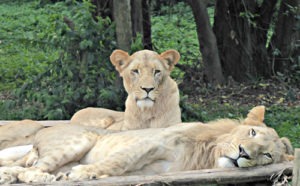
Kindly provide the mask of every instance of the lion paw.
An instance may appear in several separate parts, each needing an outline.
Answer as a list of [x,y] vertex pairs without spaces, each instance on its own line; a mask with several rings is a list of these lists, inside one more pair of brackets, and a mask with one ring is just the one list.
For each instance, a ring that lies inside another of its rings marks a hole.
[[17,179],[19,173],[24,170],[24,168],[15,166],[16,167],[1,167],[0,170],[0,184],[5,184],[16,183],[18,179],[18,177]]
[[110,176],[109,175],[101,174],[98,173],[100,172],[95,172],[96,169],[91,166],[87,165],[79,165],[77,166],[72,168],[71,172],[68,175],[68,179],[71,180],[76,181],[85,180],[98,179],[106,177]]
[[28,170],[23,172],[18,175],[18,179],[23,182],[27,183],[38,182],[51,182],[56,181],[56,177],[55,176],[48,173],[43,172],[40,170],[35,169],[33,170]]

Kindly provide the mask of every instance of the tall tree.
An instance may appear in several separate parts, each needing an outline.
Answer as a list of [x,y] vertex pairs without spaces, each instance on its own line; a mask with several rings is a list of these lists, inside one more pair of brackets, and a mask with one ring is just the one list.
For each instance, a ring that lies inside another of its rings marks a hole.
[[[296,63],[298,59],[300,51],[299,43],[300,39],[300,21],[299,17],[300,11],[299,7],[300,5],[300,0],[282,0],[280,6],[276,24],[275,27],[273,36],[270,43],[269,48],[270,55],[272,59],[273,65],[273,71],[275,72],[288,73],[292,65]],[[296,45],[298,41],[298,46]]]
[[[265,52],[265,40],[264,34],[262,34],[253,26],[256,24],[254,21],[256,13],[255,1],[224,0],[216,0],[216,7],[214,27],[214,31],[217,38],[221,61],[224,72],[226,76],[231,76],[238,81],[245,81],[251,76],[257,76],[260,71],[264,71],[263,69],[267,68],[267,55],[263,55]],[[257,68],[256,63],[261,68]],[[264,52],[259,53],[260,49]],[[258,57],[263,57],[258,60],[257,61]]]
[[221,63],[220,62],[216,39],[210,24],[209,17],[207,11],[206,3],[202,0],[187,0],[188,4],[191,6],[195,21],[196,25],[198,38],[200,46],[200,51],[202,54],[203,61],[205,72],[205,78],[209,83],[216,84],[223,84],[225,80],[222,71]]
[[[247,0],[243,1],[237,0],[216,0],[216,6],[214,28],[215,33],[217,38],[221,61],[224,72],[226,76],[231,76],[238,81],[243,81],[247,80],[251,77],[263,76],[269,78],[272,74],[272,60],[271,62],[273,48],[268,51],[269,38],[268,33],[272,29],[272,25],[276,24],[275,34],[270,46],[283,51],[283,56],[288,57],[287,54],[291,52],[291,43],[295,43],[297,33],[294,28],[296,24],[296,14],[291,11],[287,14],[287,10],[296,10],[296,7],[299,6],[299,0],[271,0],[255,1]],[[275,69],[282,69],[282,65],[288,64],[281,60],[275,61]],[[281,7],[279,12],[276,10],[276,5],[281,2]]]
[[131,0],[131,9],[132,25],[132,29],[133,37],[135,37],[139,34],[143,35],[143,15],[142,10],[143,12],[142,0]]
[[132,28],[133,36],[135,39],[139,33],[142,37],[142,40],[144,49],[148,49],[152,50],[151,33],[151,22],[150,13],[149,0],[131,0],[131,8],[132,24]]
[[143,23],[143,45],[145,49],[147,49],[152,50],[153,48],[151,38],[151,22],[150,9],[149,0],[142,0],[142,5]]
[[118,48],[128,51],[130,50],[132,39],[133,34],[132,33],[132,26],[131,11],[130,0],[123,0],[121,1],[117,0],[113,0],[113,12],[114,20],[116,24],[116,30],[117,42]]

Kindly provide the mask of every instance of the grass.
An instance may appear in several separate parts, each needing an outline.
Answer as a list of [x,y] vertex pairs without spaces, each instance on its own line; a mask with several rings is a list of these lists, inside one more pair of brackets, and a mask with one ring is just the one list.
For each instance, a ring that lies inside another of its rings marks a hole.
[[35,76],[45,68],[45,66],[58,57],[58,50],[49,43],[45,41],[49,34],[53,28],[53,25],[49,24],[51,21],[51,16],[46,9],[38,7],[38,1],[12,1],[2,2],[1,0],[0,7],[0,20],[1,24],[0,31],[0,91],[14,89],[18,87],[28,80]]

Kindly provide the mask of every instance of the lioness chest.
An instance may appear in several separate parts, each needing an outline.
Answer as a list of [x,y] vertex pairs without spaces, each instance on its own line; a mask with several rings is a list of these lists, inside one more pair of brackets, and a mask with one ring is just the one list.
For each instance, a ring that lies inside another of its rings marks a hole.
[[124,174],[126,175],[135,174],[154,174],[180,170],[182,167],[183,152],[185,151],[185,143],[180,139],[183,139],[181,133],[168,131],[164,129],[146,129],[148,130],[136,131],[129,131],[111,134],[100,137],[94,147],[80,162],[84,164],[88,164],[98,162],[115,160],[120,166],[127,170]]

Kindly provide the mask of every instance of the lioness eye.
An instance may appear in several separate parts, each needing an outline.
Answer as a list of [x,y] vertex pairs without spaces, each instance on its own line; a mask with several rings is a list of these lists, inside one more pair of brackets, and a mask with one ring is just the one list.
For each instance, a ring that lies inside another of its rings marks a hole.
[[256,131],[253,129],[251,129],[250,132],[250,136],[254,137],[255,135],[256,137]]
[[155,70],[154,74],[156,75],[157,74],[161,72],[160,70]]
[[264,157],[265,156],[268,158],[272,159],[272,155],[269,153],[264,153]]
[[132,72],[136,74],[138,74],[138,72],[139,74],[138,69],[133,69]]

